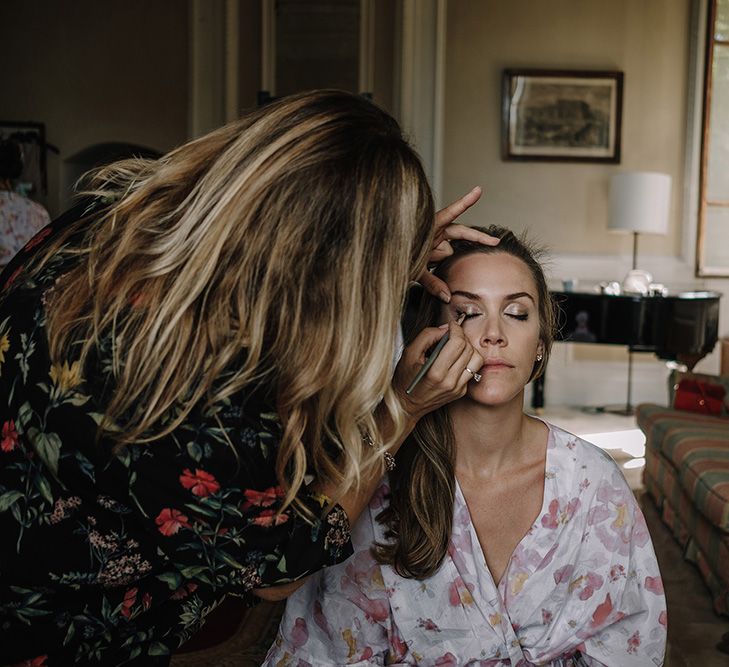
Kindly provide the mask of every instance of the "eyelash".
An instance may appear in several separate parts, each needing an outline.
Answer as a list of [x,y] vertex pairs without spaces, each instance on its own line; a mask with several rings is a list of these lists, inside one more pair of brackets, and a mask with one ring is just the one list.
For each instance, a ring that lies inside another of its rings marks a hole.
[[[462,316],[466,316],[464,318],[464,322],[472,318],[479,316],[482,313],[467,312],[456,310],[456,320]],[[527,313],[519,315],[508,313],[506,315],[514,319],[521,321],[525,321],[529,318]]]

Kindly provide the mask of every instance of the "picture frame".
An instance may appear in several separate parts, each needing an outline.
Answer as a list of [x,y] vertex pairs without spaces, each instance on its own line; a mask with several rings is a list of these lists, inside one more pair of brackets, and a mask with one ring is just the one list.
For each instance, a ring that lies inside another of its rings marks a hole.
[[46,141],[45,124],[40,122],[18,121],[0,121],[0,140],[11,140],[16,142],[20,145],[23,156],[23,171],[19,179],[19,188],[28,196],[34,199],[47,194],[47,168],[46,151],[48,147]]
[[621,129],[623,90],[623,71],[521,69],[504,69],[502,80],[502,156],[504,160],[619,163],[621,155]]

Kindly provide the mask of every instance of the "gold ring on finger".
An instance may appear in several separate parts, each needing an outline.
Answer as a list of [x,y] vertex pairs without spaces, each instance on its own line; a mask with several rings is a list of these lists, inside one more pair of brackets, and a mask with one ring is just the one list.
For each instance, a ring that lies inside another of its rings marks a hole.
[[466,367],[466,371],[471,375],[473,380],[478,383],[482,378],[481,374],[475,372],[470,369],[470,368]]

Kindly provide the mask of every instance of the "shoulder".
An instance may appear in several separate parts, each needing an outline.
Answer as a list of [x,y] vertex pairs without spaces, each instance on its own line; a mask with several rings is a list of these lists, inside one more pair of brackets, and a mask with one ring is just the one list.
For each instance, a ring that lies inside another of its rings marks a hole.
[[560,494],[580,497],[583,507],[588,507],[596,502],[600,502],[606,494],[616,499],[620,497],[624,503],[630,504],[634,503],[634,496],[619,466],[606,451],[582,438],[549,423],[550,435],[548,456],[547,475],[553,478]]
[[566,466],[577,471],[581,469],[600,473],[604,475],[616,472],[623,476],[617,464],[611,456],[604,450],[590,442],[559,427],[548,423],[547,425],[550,431],[550,441],[549,446],[558,464],[562,466]]

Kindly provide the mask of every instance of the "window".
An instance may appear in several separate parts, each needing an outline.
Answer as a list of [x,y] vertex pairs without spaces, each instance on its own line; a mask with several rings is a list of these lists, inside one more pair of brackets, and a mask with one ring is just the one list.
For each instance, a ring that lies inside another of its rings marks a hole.
[[709,0],[703,113],[697,255],[697,275],[707,277],[729,277],[729,0]]

